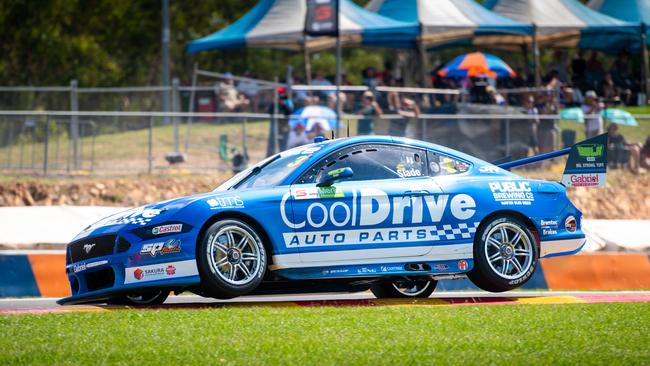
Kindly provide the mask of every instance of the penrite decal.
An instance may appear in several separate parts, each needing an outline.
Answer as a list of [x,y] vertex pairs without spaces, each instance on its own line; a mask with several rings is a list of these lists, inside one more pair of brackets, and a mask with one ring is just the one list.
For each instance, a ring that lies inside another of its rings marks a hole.
[[244,208],[244,202],[237,195],[232,197],[217,197],[207,200],[206,202],[210,207],[211,209],[232,208]]

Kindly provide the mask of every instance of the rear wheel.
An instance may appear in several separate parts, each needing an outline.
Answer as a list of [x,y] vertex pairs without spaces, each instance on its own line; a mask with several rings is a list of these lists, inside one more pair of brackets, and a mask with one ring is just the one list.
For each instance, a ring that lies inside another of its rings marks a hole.
[[109,304],[124,305],[156,305],[163,304],[168,297],[170,293],[168,290],[156,289],[146,291],[135,294],[129,294],[112,299],[108,301]]
[[427,277],[425,278],[402,278],[385,280],[381,280],[371,285],[371,292],[378,298],[428,298],[433,292],[437,284],[437,281]]
[[226,299],[244,295],[255,289],[261,282],[265,274],[267,263],[267,255],[262,241],[254,229],[244,222],[236,219],[229,219],[214,223],[207,230],[199,245],[197,252],[197,262],[203,283],[203,287],[210,296],[221,299]]
[[468,273],[468,277],[475,285],[484,290],[492,292],[501,292],[511,290],[521,286],[530,279],[536,267],[538,259],[538,249],[534,237],[526,225],[516,218],[505,216],[500,216],[493,219],[477,233],[474,245],[474,268]]

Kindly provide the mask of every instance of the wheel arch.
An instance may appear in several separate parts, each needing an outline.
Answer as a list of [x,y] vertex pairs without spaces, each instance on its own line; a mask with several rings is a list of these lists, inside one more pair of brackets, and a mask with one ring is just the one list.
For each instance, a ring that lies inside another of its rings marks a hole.
[[259,222],[249,215],[238,211],[223,211],[212,216],[205,221],[200,230],[195,244],[198,252],[198,247],[205,233],[211,225],[218,221],[226,219],[239,219],[252,227],[261,238],[264,246],[267,252],[267,266],[273,264],[273,246],[267,232]]
[[525,215],[520,212],[512,210],[499,210],[491,213],[485,217],[481,220],[476,232],[478,233],[481,230],[495,217],[500,216],[508,216],[513,217],[523,222],[526,226],[531,232],[534,238],[538,251],[540,250],[540,237],[537,228],[533,222],[529,217]]

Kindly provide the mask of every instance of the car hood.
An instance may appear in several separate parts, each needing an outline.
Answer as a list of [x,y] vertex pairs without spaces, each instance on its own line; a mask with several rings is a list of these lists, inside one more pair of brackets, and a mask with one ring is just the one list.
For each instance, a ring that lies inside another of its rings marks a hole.
[[168,220],[177,212],[194,202],[224,195],[231,195],[232,192],[225,191],[223,192],[209,192],[172,199],[125,210],[104,218],[87,227],[72,240],[75,241],[90,236],[101,235],[115,233],[123,229],[130,230],[145,226],[157,224]]

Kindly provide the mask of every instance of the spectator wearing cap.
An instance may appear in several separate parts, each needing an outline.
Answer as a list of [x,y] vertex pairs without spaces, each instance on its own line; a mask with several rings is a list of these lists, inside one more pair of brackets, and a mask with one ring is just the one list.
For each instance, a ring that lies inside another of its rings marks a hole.
[[259,86],[257,82],[254,78],[255,75],[250,71],[246,71],[243,75],[245,79],[242,80],[238,83],[237,88],[238,91],[246,96],[251,102],[251,106],[253,111],[257,112],[259,103]]
[[244,94],[238,92],[235,86],[233,75],[228,72],[224,76],[224,80],[218,86],[218,92],[220,104],[219,105],[219,111],[232,112],[240,111],[250,104],[250,103]]
[[311,143],[305,131],[304,125],[299,121],[291,130],[288,136],[288,148],[291,148]]
[[374,123],[376,118],[381,116],[383,112],[381,108],[378,103],[377,103],[373,94],[371,91],[365,91],[363,94],[362,104],[360,110],[355,114],[364,116],[358,120],[357,131],[357,135],[370,135],[374,133]]
[[590,90],[585,93],[585,103],[582,108],[585,115],[585,129],[586,137],[588,138],[596,136],[603,133],[603,121],[601,115],[600,115],[602,108],[599,102],[598,97],[595,91]]

